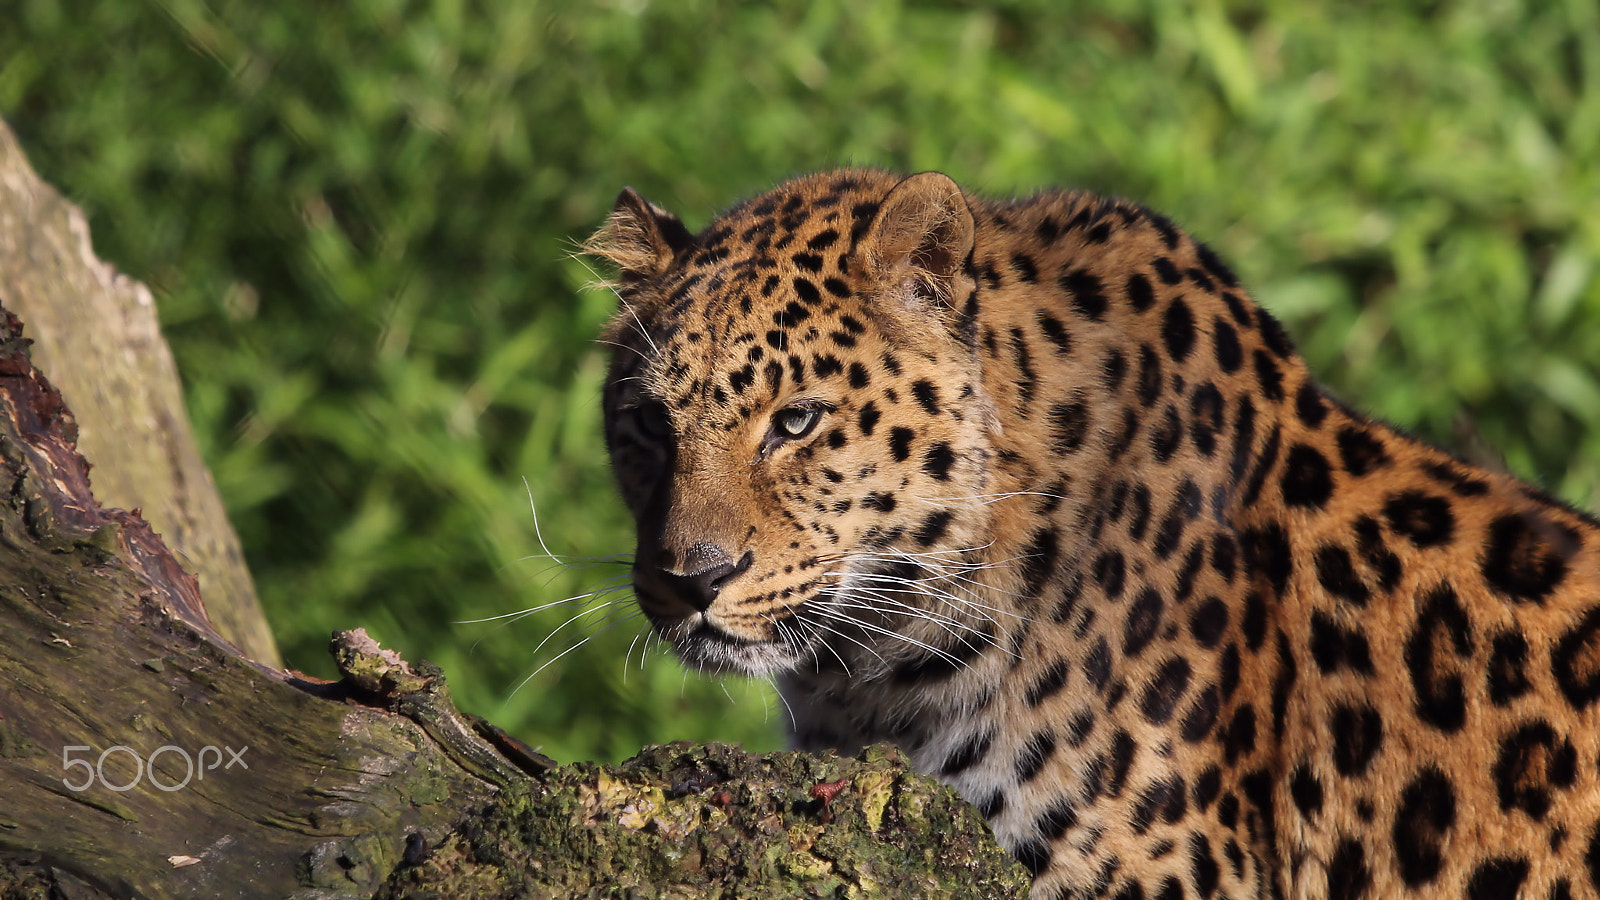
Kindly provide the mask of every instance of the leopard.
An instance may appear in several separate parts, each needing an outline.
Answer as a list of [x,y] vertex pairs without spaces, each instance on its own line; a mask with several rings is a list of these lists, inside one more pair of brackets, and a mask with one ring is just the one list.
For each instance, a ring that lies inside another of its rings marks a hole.
[[1600,522],[1495,466],[1475,465],[1350,407],[1314,380],[1286,331],[1215,252],[1162,215],[1133,202],[1067,189],[996,201],[965,191],[949,175],[850,168],[794,177],[725,211],[698,232],[628,188],[585,248],[609,271],[618,309],[602,335],[611,355],[603,396],[604,435],[621,496],[637,527],[632,588],[650,626],[689,668],[772,679],[788,713],[789,742],[798,750],[850,752],[885,741],[978,808],[1000,844],[1032,874],[1032,898],[1600,898]]

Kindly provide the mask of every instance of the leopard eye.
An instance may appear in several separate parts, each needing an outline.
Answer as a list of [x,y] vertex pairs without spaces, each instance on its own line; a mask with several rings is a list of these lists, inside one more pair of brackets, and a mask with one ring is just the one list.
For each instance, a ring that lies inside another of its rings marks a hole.
[[792,407],[781,410],[773,416],[773,428],[775,436],[785,439],[794,440],[804,437],[813,429],[820,419],[822,411],[818,407]]
[[663,440],[671,437],[672,429],[665,406],[658,402],[647,402],[636,408],[635,415],[639,429],[645,436],[657,440]]
[[764,458],[783,445],[803,439],[814,432],[826,414],[835,410],[834,404],[819,400],[801,400],[772,414],[768,431],[762,441],[757,458]]

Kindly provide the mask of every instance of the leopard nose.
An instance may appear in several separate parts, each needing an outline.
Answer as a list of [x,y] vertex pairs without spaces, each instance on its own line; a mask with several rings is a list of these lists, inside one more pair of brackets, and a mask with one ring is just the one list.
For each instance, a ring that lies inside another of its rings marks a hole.
[[722,588],[731,580],[749,568],[753,560],[753,553],[747,550],[736,563],[725,551],[713,544],[702,542],[691,546],[685,556],[682,566],[688,574],[672,576],[672,580],[676,582],[684,599],[698,611],[703,612],[709,608]]

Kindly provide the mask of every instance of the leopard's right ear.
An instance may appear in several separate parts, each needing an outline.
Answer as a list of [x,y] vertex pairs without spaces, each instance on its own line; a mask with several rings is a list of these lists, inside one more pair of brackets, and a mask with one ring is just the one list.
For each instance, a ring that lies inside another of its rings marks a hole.
[[621,281],[626,284],[657,277],[667,271],[677,254],[693,244],[693,236],[676,216],[650,203],[630,186],[621,191],[607,220],[583,245],[583,252],[604,258],[618,267]]
[[854,250],[873,274],[885,283],[904,287],[902,296],[929,304],[932,308],[954,309],[970,290],[970,278],[964,273],[975,243],[975,223],[962,191],[951,178],[939,172],[925,172],[905,178],[890,191]]

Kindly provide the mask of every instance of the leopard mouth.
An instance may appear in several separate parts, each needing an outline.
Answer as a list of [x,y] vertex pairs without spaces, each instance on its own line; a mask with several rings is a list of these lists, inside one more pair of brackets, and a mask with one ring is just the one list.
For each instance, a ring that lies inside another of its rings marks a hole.
[[[867,673],[878,669],[857,650],[885,665],[884,651],[899,650],[901,655],[923,644],[914,637],[896,638],[919,620],[936,623],[942,631],[972,626],[943,613],[922,611],[929,601],[919,586],[926,578],[921,566],[897,557],[863,562],[784,590],[786,605],[761,616],[766,625],[754,636],[720,617],[715,606],[701,612],[647,577],[635,579],[635,593],[658,635],[671,645],[684,664],[707,674],[733,673],[764,678],[804,669]],[[949,653],[931,649],[939,657]]]
[[[807,600],[757,614],[744,614],[737,611],[742,604],[722,598],[703,608],[670,580],[664,580],[654,572],[635,570],[632,586],[640,607],[658,635],[672,647],[684,664],[708,674],[736,673],[754,677],[766,677],[790,671],[815,659],[818,628],[800,625],[799,610],[807,605]],[[814,581],[790,590],[802,594],[816,585]]]
[[754,677],[765,677],[792,670],[811,656],[809,649],[795,645],[787,630],[779,630],[774,639],[752,639],[733,634],[716,625],[702,612],[671,624],[656,622],[657,632],[670,643],[683,663],[708,674],[736,673]]

